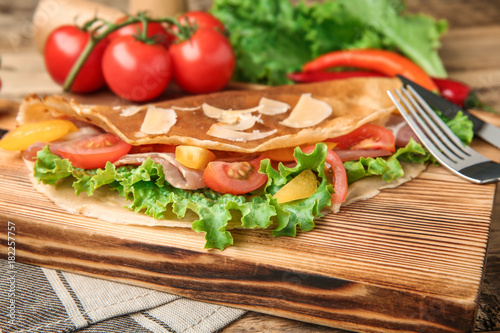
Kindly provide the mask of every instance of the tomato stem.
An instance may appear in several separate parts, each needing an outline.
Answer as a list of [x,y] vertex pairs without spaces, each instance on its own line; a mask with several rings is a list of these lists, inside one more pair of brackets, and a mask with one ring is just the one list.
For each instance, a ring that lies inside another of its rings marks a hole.
[[[145,41],[147,40],[147,24],[150,22],[157,22],[180,26],[177,20],[169,17],[164,17],[156,19],[152,19],[147,17],[145,12],[140,12],[135,16],[130,16],[122,22],[116,23],[109,22],[101,19],[95,18],[85,23],[82,29],[87,32],[91,27],[94,24],[98,21],[103,24],[91,31],[89,31],[90,37],[85,47],[70,71],[63,85],[63,90],[69,92],[78,74],[93,50],[95,46],[113,32],[125,26],[136,23],[142,23],[143,29],[140,38]],[[101,29],[105,27],[104,31],[98,34],[95,34],[96,31]]]
[[148,20],[146,16],[143,16],[139,18],[142,23],[142,29],[141,38],[142,40],[146,40],[147,38],[147,30]]

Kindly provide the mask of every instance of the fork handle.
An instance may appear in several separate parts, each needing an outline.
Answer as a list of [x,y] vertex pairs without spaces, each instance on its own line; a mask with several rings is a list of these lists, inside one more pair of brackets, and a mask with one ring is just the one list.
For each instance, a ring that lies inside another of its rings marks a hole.
[[487,162],[482,162],[459,170],[459,172],[472,179],[470,180],[477,183],[484,184],[495,182],[500,180],[500,164],[492,161],[485,161]]

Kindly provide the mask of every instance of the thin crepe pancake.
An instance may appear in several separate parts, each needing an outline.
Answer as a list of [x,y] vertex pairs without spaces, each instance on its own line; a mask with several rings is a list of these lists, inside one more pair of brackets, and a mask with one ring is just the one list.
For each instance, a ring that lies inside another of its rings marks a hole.
[[309,93],[316,99],[324,101],[332,107],[332,114],[317,126],[305,128],[291,128],[280,124],[291,112],[272,116],[262,115],[262,122],[251,129],[263,132],[276,129],[276,133],[263,139],[247,141],[233,141],[214,137],[207,134],[208,128],[218,120],[206,117],[201,109],[190,111],[178,111],[176,123],[167,134],[145,135],[140,129],[149,105],[144,105],[139,113],[129,117],[120,116],[121,111],[130,105],[94,104],[82,104],[76,99],[70,99],[59,96],[50,96],[42,98],[35,96],[29,96],[22,102],[18,119],[20,123],[39,121],[52,116],[54,112],[90,122],[118,136],[123,140],[133,145],[151,144],[155,143],[193,145],[215,150],[222,150],[248,153],[257,152],[278,148],[291,147],[316,142],[346,134],[366,123],[380,121],[395,110],[385,91],[401,86],[398,79],[366,79],[362,78],[309,84],[282,86],[261,90],[227,91],[212,94],[191,96],[153,103],[155,107],[166,108],[176,107],[187,108],[199,107],[204,103],[223,109],[245,109],[256,107],[263,96],[268,98],[287,103],[293,108],[302,94]]

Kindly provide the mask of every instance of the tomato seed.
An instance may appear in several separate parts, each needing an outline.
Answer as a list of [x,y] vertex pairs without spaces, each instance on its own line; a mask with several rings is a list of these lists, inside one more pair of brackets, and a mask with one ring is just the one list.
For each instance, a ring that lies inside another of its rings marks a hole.
[[254,170],[253,166],[248,162],[243,162],[234,163],[228,168],[227,173],[228,177],[235,179],[244,180],[248,179],[249,176]]

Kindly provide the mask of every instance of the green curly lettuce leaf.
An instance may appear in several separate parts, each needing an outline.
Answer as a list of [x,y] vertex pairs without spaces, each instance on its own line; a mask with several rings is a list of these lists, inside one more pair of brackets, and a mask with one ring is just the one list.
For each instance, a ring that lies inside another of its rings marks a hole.
[[276,200],[270,201],[276,206],[279,222],[278,227],[273,231],[273,235],[278,236],[295,236],[297,227],[304,231],[308,231],[314,229],[314,219],[322,216],[320,211],[331,204],[331,197],[334,192],[333,187],[328,181],[325,172],[325,164],[327,149],[326,145],[322,143],[316,145],[316,149],[309,154],[304,153],[298,146],[293,153],[298,164],[295,167],[289,168],[280,163],[277,171],[273,169],[269,160],[262,161],[260,171],[268,175],[268,181],[265,188],[266,193],[273,195],[292,179],[305,170],[310,169],[318,175],[320,183],[315,193],[308,198],[279,205]]
[[472,141],[474,135],[473,128],[473,124],[466,115],[464,115],[462,111],[459,111],[455,117],[451,119],[443,115],[440,111],[436,110],[436,112],[440,117],[447,125],[460,139],[463,143],[469,145]]
[[406,147],[400,148],[391,156],[387,158],[361,158],[357,161],[350,161],[344,162],[344,166],[346,169],[348,183],[351,183],[363,178],[370,176],[381,176],[383,180],[389,182],[403,176],[404,172],[400,162],[401,161],[417,163],[424,163],[428,161],[433,157],[419,144],[412,139],[410,141]]

